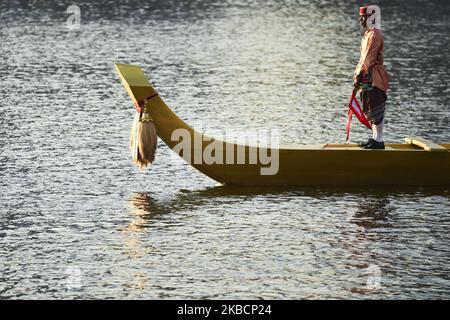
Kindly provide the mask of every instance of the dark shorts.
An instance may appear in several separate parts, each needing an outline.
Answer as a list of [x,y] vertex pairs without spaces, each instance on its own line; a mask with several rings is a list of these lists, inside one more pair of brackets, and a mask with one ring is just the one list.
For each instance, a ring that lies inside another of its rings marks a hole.
[[372,90],[361,91],[361,98],[363,111],[370,123],[376,125],[380,123],[384,118],[385,108],[387,97],[386,93],[374,86]]

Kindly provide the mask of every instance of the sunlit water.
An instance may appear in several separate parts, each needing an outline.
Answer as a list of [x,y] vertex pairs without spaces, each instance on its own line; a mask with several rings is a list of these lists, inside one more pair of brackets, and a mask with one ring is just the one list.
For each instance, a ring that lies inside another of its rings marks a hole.
[[[0,138],[0,298],[252,298],[277,299],[326,298],[450,298],[450,206],[448,189],[312,189],[222,188],[177,158],[161,142],[154,166],[142,173],[130,163],[128,136],[134,109],[113,68],[113,62],[140,64],[165,101],[184,121],[208,133],[226,130],[227,134],[271,128],[280,131],[281,144],[343,142],[347,104],[361,34],[357,24],[357,4],[346,1],[159,1],[142,5],[139,1],[101,1],[91,4],[77,0],[81,10],[81,29],[71,31],[66,27],[68,0],[49,6],[46,1],[1,1]],[[380,1],[386,41],[386,66],[392,78],[386,117],[386,142],[401,142],[406,135],[419,135],[437,142],[449,141],[449,3],[445,1],[415,1]],[[369,132],[354,122],[351,137],[353,142],[367,139]]]

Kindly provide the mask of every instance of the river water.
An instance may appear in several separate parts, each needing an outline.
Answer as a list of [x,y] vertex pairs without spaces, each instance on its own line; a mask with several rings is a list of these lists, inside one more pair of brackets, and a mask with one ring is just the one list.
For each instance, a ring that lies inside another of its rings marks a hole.
[[[141,172],[131,162],[127,144],[134,109],[113,67],[114,62],[140,64],[167,104],[186,122],[209,133],[226,129],[228,133],[268,129],[278,129],[282,144],[342,143],[345,137],[346,105],[351,89],[351,74],[358,59],[361,34],[357,21],[359,1],[146,1],[62,1],[54,2],[9,0],[0,3],[0,81],[0,298],[110,298],[305,299],[450,298],[450,189],[295,188],[287,189],[222,187],[188,166],[160,142],[154,166]],[[381,1],[386,66],[391,78],[386,118],[385,142],[401,142],[406,135],[419,135],[437,142],[450,142],[449,73],[450,2],[446,1],[397,1]],[[369,133],[354,120],[351,141],[367,140]],[[73,21],[67,7],[74,4],[80,8],[80,29],[69,29]]]

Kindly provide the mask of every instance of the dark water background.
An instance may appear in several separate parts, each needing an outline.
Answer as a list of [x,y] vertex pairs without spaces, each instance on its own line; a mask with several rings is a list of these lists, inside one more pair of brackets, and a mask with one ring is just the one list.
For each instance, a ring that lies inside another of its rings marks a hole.
[[[113,68],[113,62],[140,64],[157,89],[176,113],[194,127],[203,127],[207,134],[226,128],[227,133],[270,128],[279,130],[282,144],[302,143],[344,142],[345,106],[351,87],[351,76],[358,59],[361,34],[357,22],[358,1],[87,1],[0,1],[0,298],[259,298],[272,299],[329,298],[450,298],[450,206],[448,189],[353,189],[307,188],[299,189],[223,188],[190,167],[160,144],[155,165],[142,173],[131,164],[128,148],[128,135],[134,110]],[[391,77],[385,133],[385,142],[401,142],[406,135],[419,135],[437,142],[450,142],[449,71],[450,2],[446,1],[379,1],[386,40],[385,63]],[[67,29],[68,7],[75,3],[81,10],[81,30]],[[351,140],[365,140],[369,134],[354,122]],[[366,283],[376,278],[377,290]]]

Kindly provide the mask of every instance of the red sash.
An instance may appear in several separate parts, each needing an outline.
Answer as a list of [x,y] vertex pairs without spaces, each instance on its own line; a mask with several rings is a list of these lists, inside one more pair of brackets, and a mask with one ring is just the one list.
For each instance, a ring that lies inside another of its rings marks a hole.
[[352,115],[355,114],[359,121],[363,124],[369,129],[371,129],[371,126],[364,113],[356,97],[356,88],[352,93],[349,103],[348,108],[349,108],[348,113],[348,118],[346,126],[346,131],[347,135],[346,140],[347,142],[349,138],[351,119],[352,121]]

